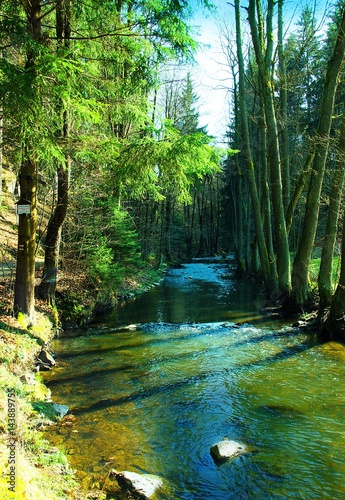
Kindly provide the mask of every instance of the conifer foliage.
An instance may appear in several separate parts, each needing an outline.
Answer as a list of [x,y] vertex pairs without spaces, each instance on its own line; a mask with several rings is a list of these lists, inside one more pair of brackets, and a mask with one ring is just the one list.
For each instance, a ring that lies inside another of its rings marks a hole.
[[[3,0],[0,7],[0,102],[3,137],[1,147],[6,163],[18,175],[21,199],[30,206],[30,213],[19,215],[17,268],[14,307],[34,322],[35,258],[39,239],[45,251],[45,264],[39,294],[54,306],[58,268],[73,260],[81,270],[88,272],[96,287],[114,294],[123,276],[140,268],[146,259],[152,260],[152,248],[148,249],[149,233],[154,232],[154,262],[161,262],[169,211],[165,211],[164,224],[160,217],[162,206],[171,204],[170,196],[182,206],[191,203],[191,186],[219,168],[220,158],[211,138],[197,126],[197,113],[193,117],[193,124],[167,122],[156,106],[154,97],[162,84],[159,75],[166,64],[189,59],[196,47],[188,21],[192,11],[188,1],[151,1],[51,0]],[[45,228],[37,229],[47,198],[51,204],[50,220]],[[192,94],[191,81],[187,79],[185,105]],[[207,0],[200,2],[205,8]]]

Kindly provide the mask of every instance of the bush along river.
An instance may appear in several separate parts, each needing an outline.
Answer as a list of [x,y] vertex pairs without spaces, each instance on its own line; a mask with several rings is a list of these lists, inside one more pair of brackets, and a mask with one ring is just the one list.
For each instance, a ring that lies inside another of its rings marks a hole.
[[[257,285],[249,281],[234,279],[230,260],[198,260],[169,271],[160,285],[117,309],[113,314],[89,328],[80,337],[56,339],[52,344],[58,363],[44,376],[54,401],[70,406],[70,413],[56,427],[50,428],[46,438],[66,452],[73,468],[82,472],[80,477],[102,477],[111,469],[159,475],[163,483],[152,498],[173,500],[278,499],[345,499],[345,346],[336,342],[320,343],[315,336],[292,327],[285,321],[263,317],[260,312],[265,301]],[[217,461],[210,451],[211,447],[225,438],[241,444],[243,452],[233,459]]]

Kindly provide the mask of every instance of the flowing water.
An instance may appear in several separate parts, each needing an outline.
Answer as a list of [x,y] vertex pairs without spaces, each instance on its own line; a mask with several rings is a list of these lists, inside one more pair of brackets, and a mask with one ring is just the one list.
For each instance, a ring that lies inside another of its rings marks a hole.
[[[160,285],[117,310],[113,315],[76,338],[56,340],[52,346],[59,360],[57,367],[45,376],[54,401],[68,405],[75,418],[74,425],[60,425],[49,431],[49,439],[65,450],[73,467],[88,473],[105,471],[111,468],[156,474],[163,478],[164,486],[154,497],[159,500],[296,499],[345,499],[345,346],[334,342],[320,344],[314,336],[308,335],[277,320],[263,318],[260,313],[264,300],[254,283],[233,279],[230,262],[201,260],[170,271]],[[225,437],[246,444],[250,452],[222,464],[216,464],[210,453],[210,447]]]

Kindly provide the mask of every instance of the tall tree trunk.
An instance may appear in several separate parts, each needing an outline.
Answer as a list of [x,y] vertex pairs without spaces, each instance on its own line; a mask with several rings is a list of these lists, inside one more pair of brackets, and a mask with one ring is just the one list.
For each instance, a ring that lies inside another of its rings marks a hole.
[[23,214],[19,215],[17,259],[14,298],[14,308],[15,312],[24,314],[31,325],[35,321],[35,303],[34,299],[35,283],[35,264],[36,242],[37,214],[37,166],[35,161],[31,158],[27,157],[28,153],[25,150],[20,172],[19,179],[21,198],[30,203],[30,214]]
[[332,57],[329,61],[323,91],[318,125],[314,145],[315,154],[313,159],[312,170],[307,198],[304,222],[301,239],[296,257],[293,265],[292,280],[292,290],[290,308],[296,310],[301,310],[306,304],[308,300],[309,290],[308,286],[309,268],[317,226],[321,191],[329,143],[329,139],[335,95],[337,87],[339,75],[344,57],[345,43],[345,9],[343,9],[341,23]]
[[167,194],[165,202],[164,225],[164,252],[166,260],[168,263],[173,261],[173,258],[171,248],[171,218],[173,209],[172,204],[171,198],[169,194]]
[[280,108],[280,120],[281,142],[281,152],[283,200],[285,212],[286,213],[290,198],[290,173],[289,150],[288,123],[287,98],[287,83],[285,59],[283,33],[283,8],[284,0],[278,0],[278,47],[279,69],[279,86]]
[[248,118],[246,102],[245,74],[243,53],[242,50],[242,41],[240,9],[240,0],[235,0],[236,30],[236,38],[237,54],[239,70],[239,104],[244,155],[246,163],[246,172],[248,181],[252,204],[255,232],[258,245],[258,250],[260,258],[261,272],[268,292],[272,292],[276,287],[276,277],[271,274],[261,215],[261,209],[255,176],[254,165],[252,157],[248,123]]
[[297,181],[289,203],[287,208],[286,217],[286,225],[288,234],[289,234],[292,224],[294,212],[298,201],[305,187],[310,172],[314,157],[314,151],[310,151],[307,156],[305,160],[304,164]]
[[[70,159],[66,153],[66,161],[57,168],[57,199],[55,208],[48,224],[45,242],[45,257],[43,275],[38,291],[39,296],[45,299],[50,305],[54,306],[56,289],[62,227],[66,216],[68,204],[69,183]],[[58,44],[58,50],[69,47],[70,35],[70,0],[58,0],[56,6],[56,29]],[[62,121],[61,140],[65,145],[69,136],[69,115],[67,110],[63,110],[63,104],[61,101],[58,106],[61,108]]]
[[191,207],[192,206],[184,204],[184,224],[185,238],[186,252],[186,256],[188,260],[192,258],[192,234],[191,213]]
[[325,236],[324,238],[318,282],[320,301],[320,313],[322,314],[325,309],[331,305],[333,290],[332,272],[333,268],[334,249],[336,240],[339,215],[345,177],[345,170],[344,166],[345,156],[345,114],[343,114],[342,123],[339,140],[339,155],[338,162],[335,167],[330,195],[330,199]]
[[204,177],[201,193],[202,194],[198,193],[197,200],[198,215],[199,227],[199,246],[197,254],[199,258],[200,257],[204,256],[205,252],[206,245],[205,236],[205,229],[204,225],[205,219],[205,179]]
[[67,212],[69,185],[69,169],[67,165],[61,165],[57,173],[57,203],[48,225],[45,241],[45,255],[43,275],[38,291],[39,296],[45,299],[50,305],[55,306],[55,298],[60,247],[61,235],[63,223]]
[[269,183],[269,176],[267,158],[267,147],[266,124],[263,103],[260,101],[260,115],[258,119],[258,125],[260,140],[260,154],[262,167],[261,170],[261,178],[260,183],[262,187],[262,218],[264,225],[265,236],[270,265],[270,273],[275,276],[276,272],[276,261],[274,252],[272,228],[272,222],[271,205]]
[[343,219],[342,249],[341,252],[341,267],[339,281],[333,298],[328,317],[322,326],[322,335],[326,338],[330,339],[337,338],[344,340],[345,338],[345,222]]
[[[248,271],[245,247],[246,226],[243,222],[244,218],[243,181],[243,175],[241,171],[240,163],[238,153],[232,157],[234,164],[233,170],[229,171],[227,175],[229,176],[228,184],[231,191],[232,211],[229,215],[229,220],[232,231],[230,241],[232,241],[235,248],[235,255],[237,263],[237,271],[242,274]],[[234,85],[233,93],[234,97],[234,108],[235,112],[234,121],[234,145],[233,149],[240,149],[240,137],[241,119],[239,111],[238,78],[234,62],[235,57],[230,54],[228,58],[231,69]],[[229,38],[227,43],[230,43]]]
[[0,206],[2,202],[3,186],[3,115],[2,117],[3,111],[1,107],[0,110]]
[[[30,215],[23,214],[19,215],[18,240],[18,248],[15,285],[14,294],[14,311],[23,313],[27,318],[30,324],[34,322],[35,310],[35,301],[34,297],[35,285],[35,263],[36,241],[37,215],[37,180],[38,176],[36,160],[34,156],[34,144],[26,144],[23,148],[23,155],[20,169],[19,178],[21,198],[30,203]],[[37,43],[41,43],[41,0],[30,0],[25,3],[25,10],[27,18],[28,28],[33,39]],[[25,70],[31,77],[31,84],[34,88],[36,75],[35,66],[35,55],[33,49],[28,50],[25,66]]]
[[281,168],[278,131],[274,100],[274,86],[272,74],[273,40],[273,29],[272,24],[274,4],[273,0],[268,0],[267,13],[267,22],[266,47],[263,47],[263,37],[262,14],[259,6],[256,0],[249,0],[248,16],[254,48],[259,74],[259,87],[264,107],[266,120],[267,135],[268,160],[270,171],[270,179],[272,198],[272,202],[275,236],[278,279],[279,290],[288,296],[290,292],[290,257],[285,218],[282,189]]

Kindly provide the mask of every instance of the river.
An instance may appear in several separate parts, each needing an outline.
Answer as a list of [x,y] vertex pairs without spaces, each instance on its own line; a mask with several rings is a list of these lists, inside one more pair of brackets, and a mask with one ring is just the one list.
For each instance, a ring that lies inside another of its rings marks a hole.
[[[56,339],[51,345],[59,361],[54,369],[43,375],[55,402],[68,405],[74,418],[70,425],[59,424],[46,434],[50,441],[65,450],[73,468],[88,474],[103,474],[110,468],[155,474],[162,477],[165,486],[155,495],[156,500],[309,499],[345,499],[345,346],[337,342],[319,343],[316,336],[304,333],[281,320],[264,317],[261,313],[264,299],[257,284],[234,278],[231,261],[220,259],[204,260],[200,259],[168,272],[161,284],[139,297],[118,308],[113,314],[85,330],[81,337]],[[211,457],[210,447],[225,437],[246,444],[251,452],[219,465]]]

